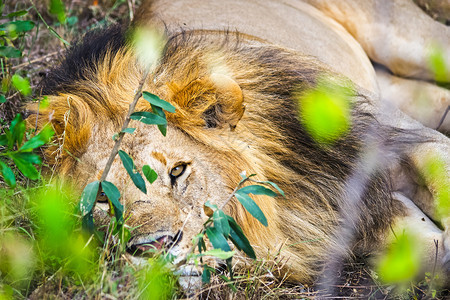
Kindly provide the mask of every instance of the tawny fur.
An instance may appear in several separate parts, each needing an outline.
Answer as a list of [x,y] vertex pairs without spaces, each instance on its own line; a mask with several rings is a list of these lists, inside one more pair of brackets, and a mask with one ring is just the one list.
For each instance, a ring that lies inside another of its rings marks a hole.
[[[339,208],[348,195],[344,195],[346,179],[354,172],[368,128],[375,126],[380,143],[391,144],[397,138],[396,129],[380,126],[363,107],[370,104],[356,91],[350,96],[354,99],[351,130],[330,147],[324,147],[314,142],[302,128],[298,119],[298,95],[315,85],[320,76],[328,76],[346,85],[345,80],[336,76],[310,58],[272,46],[252,46],[240,41],[236,34],[224,33],[220,42],[211,41],[204,37],[185,33],[170,36],[160,63],[146,82],[144,89],[173,104],[177,113],[167,115],[169,127],[179,131],[200,145],[199,149],[213,155],[222,180],[230,193],[236,186],[242,171],[257,174],[257,179],[274,181],[286,192],[286,197],[253,196],[269,220],[269,227],[264,227],[233,200],[226,209],[239,223],[260,257],[276,253],[278,245],[273,244],[274,237],[286,242],[281,255],[289,259],[288,267],[293,279],[309,283],[317,276],[330,251],[336,247],[334,236],[339,224]],[[102,54],[94,58],[73,81],[62,80],[57,70],[48,80],[43,92],[49,94],[50,106],[39,113],[39,127],[50,121],[60,139],[44,153],[50,165],[55,165],[63,176],[74,176],[81,186],[86,183],[86,176],[80,174],[78,158],[82,157],[90,143],[93,128],[110,127],[112,132],[119,130],[143,73],[129,44],[124,42],[116,49],[107,43]],[[362,210],[355,226],[355,248],[361,253],[369,253],[372,246],[382,237],[394,217],[402,213],[401,206],[391,199],[387,172],[380,171],[373,174],[364,193],[364,201],[357,209]],[[243,107],[228,102],[211,80],[211,57],[221,57],[220,65],[242,90],[245,111],[241,119]],[[150,105],[141,99],[136,110],[152,111]],[[111,136],[97,136],[96,140],[111,140]],[[119,28],[103,34],[122,34]],[[147,220],[132,219],[133,224],[143,223]],[[233,120],[238,123],[233,131],[229,125]],[[198,193],[197,197],[207,202],[206,196]],[[180,149],[184,151],[197,151],[192,149]],[[36,121],[32,117],[30,125]],[[106,150],[102,155],[109,156]],[[160,212],[163,219],[165,212]]]

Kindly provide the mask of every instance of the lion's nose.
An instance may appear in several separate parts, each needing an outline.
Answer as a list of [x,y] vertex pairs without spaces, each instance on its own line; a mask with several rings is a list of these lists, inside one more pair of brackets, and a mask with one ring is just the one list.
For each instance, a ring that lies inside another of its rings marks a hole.
[[164,235],[152,238],[147,241],[137,243],[133,244],[126,249],[130,254],[139,256],[146,255],[150,256],[162,250],[170,251],[169,250],[181,241],[183,235],[182,231],[178,231],[175,235]]

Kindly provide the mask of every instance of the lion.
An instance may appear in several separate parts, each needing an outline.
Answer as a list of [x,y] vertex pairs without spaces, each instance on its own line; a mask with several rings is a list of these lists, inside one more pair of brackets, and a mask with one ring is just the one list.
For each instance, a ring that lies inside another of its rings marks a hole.
[[[409,1],[316,1],[208,1],[157,0],[144,2],[129,28],[114,26],[88,33],[71,48],[43,82],[42,94],[49,98],[49,106],[34,115],[40,125],[51,122],[61,146],[50,146],[45,153],[46,161],[63,176],[72,178],[81,189],[88,183],[100,178],[114,143],[112,136],[119,131],[145,69],[139,64],[135,49],[128,39],[130,29],[151,25],[167,35],[162,56],[144,83],[144,89],[175,105],[176,113],[167,113],[168,126],[165,138],[155,127],[132,121],[135,132],[125,136],[121,148],[133,158],[138,170],[147,163],[159,176],[145,195],[134,186],[117,157],[107,178],[118,187],[127,213],[127,224],[134,229],[128,245],[131,254],[138,260],[150,247],[165,248],[180,259],[191,249],[193,237],[200,232],[207,217],[203,207],[207,200],[220,206],[238,185],[242,171],[276,183],[285,192],[285,197],[252,196],[268,219],[268,227],[263,226],[234,199],[223,208],[239,223],[260,259],[279,252],[286,260],[282,273],[289,273],[289,280],[307,283],[317,280],[335,251],[345,256],[381,253],[390,237],[408,230],[420,232],[418,244],[423,247],[424,269],[431,270],[435,258],[444,273],[449,271],[450,253],[449,234],[450,216],[436,213],[439,193],[450,185],[450,140],[445,136],[405,115],[393,106],[386,108],[386,99],[393,103],[406,102],[414,93],[398,84],[398,94],[389,91],[389,82],[398,76],[406,86],[425,87],[448,96],[448,91],[425,81],[433,77],[427,67],[424,41],[435,40],[447,48],[450,38],[449,29],[428,18]],[[350,129],[330,145],[323,145],[313,138],[302,122],[302,95],[322,82],[325,77],[329,86],[342,85],[351,101]],[[438,180],[426,172],[428,157],[437,157],[445,166],[444,180]],[[98,224],[107,224],[109,205],[101,193],[96,204],[95,219]],[[432,109],[440,110],[445,105],[431,92]],[[137,111],[152,111],[150,104],[140,100]],[[437,114],[433,113],[423,121],[429,126],[435,126]],[[371,60],[391,71],[376,70]],[[414,101],[408,101],[414,114]]]

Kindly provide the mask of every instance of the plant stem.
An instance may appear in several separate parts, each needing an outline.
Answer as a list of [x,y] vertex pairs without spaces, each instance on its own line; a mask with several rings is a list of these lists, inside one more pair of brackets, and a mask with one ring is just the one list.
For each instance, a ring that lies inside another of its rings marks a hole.
[[144,75],[139,83],[139,86],[137,91],[132,102],[131,103],[126,117],[120,132],[117,137],[113,148],[100,179],[100,182],[103,182],[106,178],[109,172],[113,162],[119,150],[119,148],[125,134],[124,130],[127,128],[131,119],[130,116],[134,111],[138,101],[142,94],[143,87],[147,78],[151,68],[146,68]]
[[29,0],[37,14],[48,30],[54,35],[62,42],[67,46],[70,46],[70,43],[68,42],[63,38],[50,26],[47,23],[38,10],[35,5],[33,1],[34,0]]

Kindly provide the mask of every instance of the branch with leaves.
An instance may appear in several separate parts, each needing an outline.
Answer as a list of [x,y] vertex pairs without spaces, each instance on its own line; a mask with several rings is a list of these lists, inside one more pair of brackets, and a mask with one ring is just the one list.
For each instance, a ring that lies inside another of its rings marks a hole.
[[[241,175],[242,179],[228,198],[220,207],[207,201],[205,204],[205,212],[209,217],[205,223],[201,232],[197,235],[195,244],[198,249],[199,253],[193,255],[194,247],[190,250],[185,259],[178,263],[175,267],[179,267],[191,259],[195,259],[199,258],[203,265],[202,281],[209,284],[211,275],[215,270],[202,262],[202,257],[207,255],[216,257],[225,260],[230,274],[230,279],[225,276],[220,276],[226,281],[230,283],[233,279],[232,266],[232,258],[235,252],[231,250],[228,240],[239,250],[243,252],[252,259],[256,259],[256,255],[253,248],[244,233],[242,229],[233,218],[225,213],[223,209],[234,197],[241,203],[246,210],[262,224],[267,227],[268,222],[264,214],[258,205],[248,194],[276,197],[279,194],[285,197],[284,192],[274,183],[270,181],[258,181],[251,178],[257,174],[252,174],[247,177],[244,171]],[[206,234],[214,249],[208,251],[206,245],[204,238]],[[257,184],[242,187],[248,180]],[[270,189],[263,185],[268,185],[276,189],[278,194]]]

